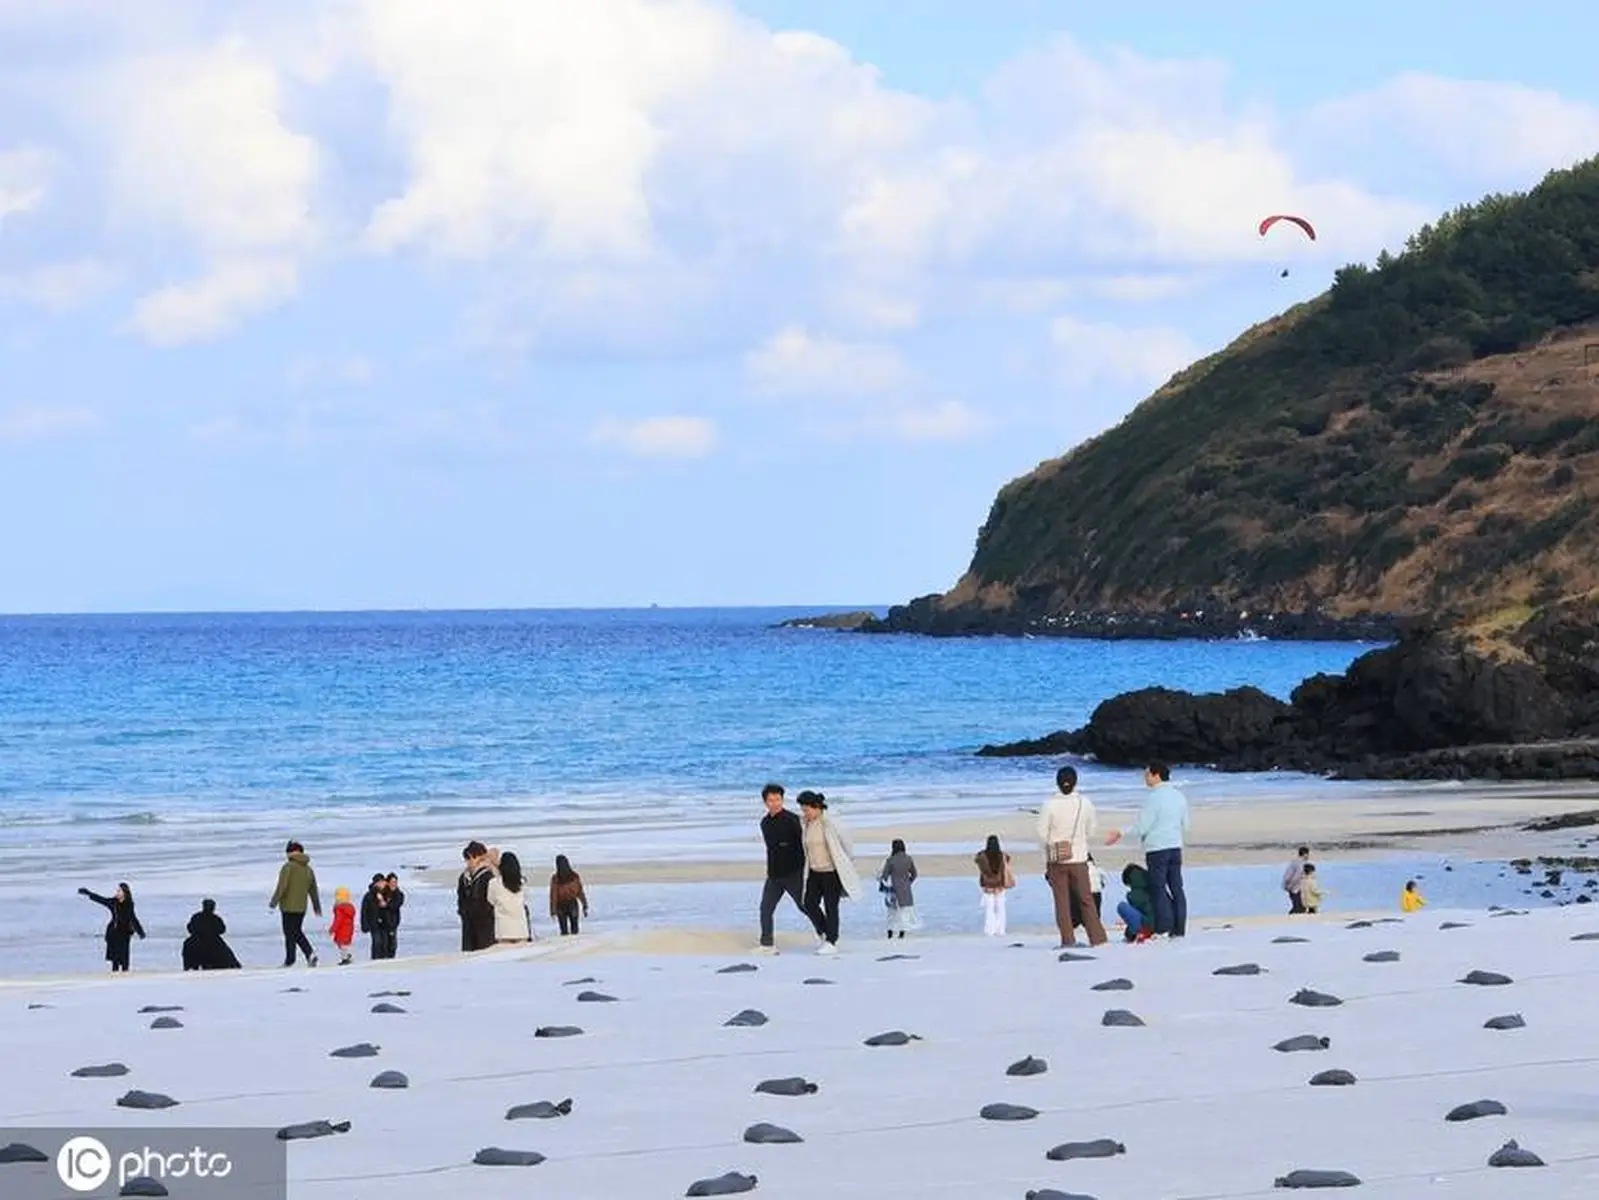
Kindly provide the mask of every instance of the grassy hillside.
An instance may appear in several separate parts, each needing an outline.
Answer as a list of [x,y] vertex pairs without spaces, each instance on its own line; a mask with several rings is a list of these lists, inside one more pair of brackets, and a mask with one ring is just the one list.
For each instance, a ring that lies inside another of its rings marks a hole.
[[1428,612],[1479,618],[1599,586],[1599,158],[1551,175],[1527,195],[1487,197],[1417,232],[1399,256],[1383,255],[1376,268],[1346,266],[1326,294],[1246,333],[1226,349],[1178,374],[1114,429],[1004,487],[982,529],[969,572],[943,605],[1018,608],[1041,615],[1086,609],[1154,611],[1197,601],[1287,612],[1318,607],[1333,615]]

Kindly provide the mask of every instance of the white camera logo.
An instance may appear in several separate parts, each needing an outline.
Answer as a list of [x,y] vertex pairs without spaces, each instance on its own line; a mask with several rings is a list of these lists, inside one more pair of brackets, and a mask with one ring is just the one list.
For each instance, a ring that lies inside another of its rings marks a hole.
[[56,1159],[56,1169],[63,1184],[74,1192],[86,1193],[101,1187],[110,1178],[113,1168],[110,1152],[103,1142],[91,1136],[76,1136],[62,1144]]

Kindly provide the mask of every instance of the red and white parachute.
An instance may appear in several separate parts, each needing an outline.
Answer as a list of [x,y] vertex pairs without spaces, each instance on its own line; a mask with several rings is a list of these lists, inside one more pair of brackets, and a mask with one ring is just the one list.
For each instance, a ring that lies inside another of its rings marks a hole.
[[1316,232],[1312,224],[1305,217],[1289,214],[1276,214],[1265,217],[1259,224],[1258,230],[1260,237],[1265,237],[1270,229],[1279,222],[1289,222],[1299,227],[1312,241],[1316,240]]

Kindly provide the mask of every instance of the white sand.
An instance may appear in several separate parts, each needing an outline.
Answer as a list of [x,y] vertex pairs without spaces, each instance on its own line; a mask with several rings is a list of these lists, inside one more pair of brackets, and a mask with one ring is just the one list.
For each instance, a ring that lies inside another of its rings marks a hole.
[[[1599,925],[1599,914],[1575,907],[1501,919],[1470,913],[1471,928],[1440,932],[1444,912],[1359,931],[1327,919],[1292,925],[1310,944],[1271,945],[1286,921],[1195,931],[1182,944],[1105,947],[1097,962],[1059,964],[1044,940],[912,939],[891,948],[920,958],[880,963],[887,942],[853,942],[834,960],[787,952],[749,974],[717,975],[744,946],[736,935],[659,932],[545,945],[529,950],[318,969],[17,983],[0,986],[0,1127],[116,1125],[286,1124],[321,1118],[352,1120],[349,1135],[291,1145],[292,1200],[391,1200],[552,1196],[606,1200],[681,1196],[692,1181],[739,1169],[759,1176],[758,1197],[1007,1198],[1046,1186],[1107,1200],[1199,1200],[1274,1196],[1273,1179],[1295,1168],[1348,1169],[1365,1180],[1362,1197],[1577,1197],[1599,1185],[1599,1044],[1590,1010],[1599,982],[1599,943],[1568,940]],[[1126,1143],[1124,1157],[1067,1163],[1045,1161],[1051,1145],[1102,1137]],[[541,1151],[549,1161],[527,1169],[471,1167],[473,1153],[490,1145]],[[1512,1136],[1546,1159],[1544,1170],[1488,1170],[1487,1157]],[[790,1099],[753,1094],[757,1081],[790,1074],[818,1081],[820,1094]],[[571,1117],[506,1123],[510,1105],[573,1097]],[[182,1104],[165,1112],[126,1112],[113,1104],[130,1087],[168,1093]],[[803,1145],[743,1145],[742,1130],[767,1120],[800,1132]],[[1448,1109],[1483,1097],[1503,1101],[1510,1115],[1449,1125]],[[1038,1119],[1009,1125],[978,1119],[982,1105],[1003,1100],[1040,1109]],[[186,1028],[155,1033],[138,1007],[181,1003]],[[1331,1037],[1329,1052],[1280,1055],[1272,1043],[1305,1032]],[[72,1068],[117,1059],[133,1067],[125,1079],[69,1079]],[[409,988],[405,1015],[372,1015],[370,991]],[[620,1004],[579,1004],[566,981],[588,974]],[[1287,1003],[1305,985],[1342,996],[1343,1007],[1313,1010]],[[862,1039],[895,1028],[926,1039],[905,1048],[865,1049]],[[1512,986],[1480,989],[1455,982],[1473,967],[1509,973]],[[1309,1088],[1312,1073],[1337,1066],[1359,1076],[1353,1088]],[[1006,1065],[1031,1053],[1049,1060],[1048,1075],[1007,1079]],[[328,1051],[361,1040],[382,1045],[377,1059],[333,1060]],[[384,1068],[408,1073],[409,1091],[372,1091],[367,1082]],[[1213,978],[1213,968],[1249,960],[1269,969],[1258,978]],[[1529,1028],[1503,1034],[1482,1029],[1487,1017],[1519,1011]],[[1147,1028],[1102,1028],[1108,1008],[1133,1009]],[[580,1024],[585,1037],[534,1039],[538,1024]],[[723,1028],[744,1007],[770,1015],[764,1028]],[[1115,975],[1134,980],[1133,992],[1095,993],[1090,986]],[[0,1166],[0,1195],[12,1180],[47,1168]],[[1397,948],[1401,963],[1366,964],[1365,952]],[[808,976],[830,977],[836,987],[802,986]]]

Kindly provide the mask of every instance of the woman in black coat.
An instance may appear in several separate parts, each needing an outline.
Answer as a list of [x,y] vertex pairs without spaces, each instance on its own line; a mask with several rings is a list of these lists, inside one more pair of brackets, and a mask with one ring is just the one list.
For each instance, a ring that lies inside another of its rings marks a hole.
[[107,909],[111,915],[105,931],[106,957],[113,972],[129,970],[129,954],[132,937],[136,935],[142,940],[146,935],[135,911],[133,898],[128,883],[119,883],[112,897],[101,896],[85,888],[80,888],[79,893]]
[[188,936],[183,944],[182,955],[184,970],[238,969],[241,965],[224,938],[226,924],[215,910],[215,901],[209,898],[202,901],[202,909],[190,917],[187,927]]

